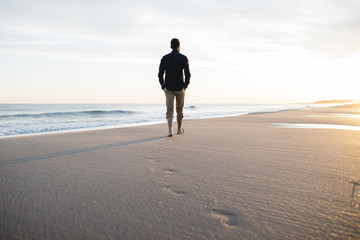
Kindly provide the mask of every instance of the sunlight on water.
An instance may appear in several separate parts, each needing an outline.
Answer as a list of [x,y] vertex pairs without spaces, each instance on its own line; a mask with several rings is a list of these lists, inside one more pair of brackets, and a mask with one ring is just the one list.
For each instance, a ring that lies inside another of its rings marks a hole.
[[305,115],[305,117],[317,117],[332,118],[342,117],[355,118],[360,118],[360,114],[337,114],[333,113],[335,114],[318,115]]
[[300,124],[282,123],[273,123],[274,127],[285,128],[302,128],[321,129],[332,129],[347,130],[351,130],[360,131],[360,126],[343,125],[329,124]]

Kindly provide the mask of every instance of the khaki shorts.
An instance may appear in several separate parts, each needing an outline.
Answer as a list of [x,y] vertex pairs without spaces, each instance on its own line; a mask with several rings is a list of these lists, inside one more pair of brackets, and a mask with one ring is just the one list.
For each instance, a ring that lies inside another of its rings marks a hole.
[[176,97],[176,105],[177,119],[179,119],[179,120],[183,118],[183,112],[185,93],[185,89],[184,89],[180,91],[172,91],[168,90],[165,88],[164,90],[166,98],[166,104],[167,108],[166,117],[167,119],[172,118],[173,118],[174,112],[174,100]]

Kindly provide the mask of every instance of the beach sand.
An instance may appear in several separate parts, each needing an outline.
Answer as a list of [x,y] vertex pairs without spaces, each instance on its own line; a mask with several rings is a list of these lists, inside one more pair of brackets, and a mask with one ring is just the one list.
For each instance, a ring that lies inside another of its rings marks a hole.
[[353,184],[360,179],[360,131],[352,130],[305,128],[286,128],[272,123],[301,124],[323,124],[360,126],[359,105],[340,107],[278,112],[212,119],[184,121],[185,134],[168,138],[165,124],[138,127],[8,138],[0,139],[0,239],[225,239],[360,239],[360,185]]

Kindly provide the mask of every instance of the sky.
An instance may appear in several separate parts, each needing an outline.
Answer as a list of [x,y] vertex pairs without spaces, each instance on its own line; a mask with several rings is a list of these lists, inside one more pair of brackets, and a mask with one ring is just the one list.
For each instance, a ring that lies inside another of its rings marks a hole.
[[360,1],[356,0],[184,0],[57,0],[0,0],[0,103],[163,103],[165,98],[157,78],[159,64],[162,56],[170,52],[170,39],[177,38],[181,41],[180,52],[188,57],[192,76],[186,94],[186,103],[302,103],[328,99],[359,99],[360,59]]

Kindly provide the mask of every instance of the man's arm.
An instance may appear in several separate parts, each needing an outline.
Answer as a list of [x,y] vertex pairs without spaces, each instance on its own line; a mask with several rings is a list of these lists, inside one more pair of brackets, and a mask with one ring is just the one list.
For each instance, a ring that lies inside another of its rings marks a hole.
[[190,78],[191,76],[189,68],[189,63],[187,58],[186,57],[186,62],[184,67],[185,79],[185,88],[187,88],[190,83]]
[[163,78],[165,70],[163,60],[163,58],[160,63],[158,75],[159,81],[160,84],[162,89],[166,88],[165,87],[164,76]]

